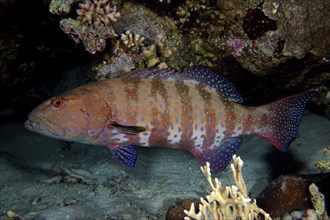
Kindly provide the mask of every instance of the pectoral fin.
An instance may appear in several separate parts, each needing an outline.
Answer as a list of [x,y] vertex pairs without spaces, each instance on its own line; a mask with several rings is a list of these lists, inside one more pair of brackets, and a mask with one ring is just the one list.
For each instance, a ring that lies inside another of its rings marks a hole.
[[112,153],[115,159],[124,164],[130,167],[134,167],[137,157],[137,152],[135,146],[131,145],[125,145],[111,144],[107,144],[108,147]]
[[237,151],[242,140],[241,138],[227,138],[223,140],[222,140],[218,147],[216,148],[194,148],[191,152],[204,166],[208,161],[210,164],[210,166],[213,171],[220,172],[225,169],[232,158],[232,157]]

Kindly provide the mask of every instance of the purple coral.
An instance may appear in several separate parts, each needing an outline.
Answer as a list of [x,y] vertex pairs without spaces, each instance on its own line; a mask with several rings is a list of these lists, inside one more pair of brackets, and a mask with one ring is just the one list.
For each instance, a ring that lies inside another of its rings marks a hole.
[[229,38],[231,39],[227,39],[225,43],[231,50],[232,55],[235,57],[241,56],[240,55],[244,48],[244,40],[240,38]]

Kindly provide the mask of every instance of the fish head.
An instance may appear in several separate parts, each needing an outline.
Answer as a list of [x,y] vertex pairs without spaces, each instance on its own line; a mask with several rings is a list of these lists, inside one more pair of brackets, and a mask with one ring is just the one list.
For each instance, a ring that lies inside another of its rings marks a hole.
[[29,130],[54,138],[69,141],[73,141],[84,142],[85,139],[88,139],[88,135],[87,131],[88,127],[88,116],[86,113],[83,100],[80,96],[72,93],[70,94],[66,94],[54,97],[44,102],[37,107],[29,114],[28,119],[25,123],[25,127]]

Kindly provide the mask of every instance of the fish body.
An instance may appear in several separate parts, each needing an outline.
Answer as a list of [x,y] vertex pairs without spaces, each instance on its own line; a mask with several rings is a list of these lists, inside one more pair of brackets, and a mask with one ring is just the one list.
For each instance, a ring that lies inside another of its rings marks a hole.
[[194,66],[182,72],[177,72],[169,70],[147,70],[139,72],[133,72],[124,77],[106,80],[87,84],[47,100],[30,113],[28,121],[25,123],[25,127],[36,132],[59,139],[97,145],[104,145],[108,147],[116,159],[128,166],[134,166],[137,156],[135,146],[178,148],[189,151],[202,163],[210,162],[212,170],[222,171],[228,164],[232,156],[237,151],[242,140],[242,135],[257,134],[265,138],[281,151],[286,151],[290,143],[298,136],[298,127],[301,116],[307,102],[313,96],[315,92],[307,92],[285,98],[266,105],[255,107],[244,106],[241,104],[243,100],[232,83],[224,77],[218,74],[213,70],[203,66]]

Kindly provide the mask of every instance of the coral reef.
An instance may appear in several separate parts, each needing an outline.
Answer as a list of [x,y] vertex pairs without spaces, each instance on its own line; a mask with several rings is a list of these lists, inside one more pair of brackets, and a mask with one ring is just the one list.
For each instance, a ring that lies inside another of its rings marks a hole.
[[101,24],[94,26],[86,26],[81,22],[77,20],[72,19],[62,19],[60,22],[60,26],[63,31],[76,43],[82,41],[87,51],[94,54],[99,51],[103,51],[106,46],[106,39],[116,37],[117,35],[111,26],[106,26]]
[[[307,52],[311,52],[319,56],[324,56],[329,55],[330,30],[329,19],[324,19],[330,16],[329,11],[329,2],[321,1],[310,1],[302,3],[299,1],[264,1],[242,1],[238,0],[232,1],[218,0],[217,5],[221,10],[225,17],[225,31],[221,39],[217,45],[223,45],[224,49],[228,50],[244,68],[250,71],[257,76],[264,76],[272,73],[272,70],[293,57],[302,58]],[[310,15],[313,18],[309,19]]]
[[[62,19],[60,22],[60,26],[63,31],[76,43],[82,41],[87,51],[94,54],[105,49],[107,43],[107,39],[111,38],[115,38],[117,35],[112,26],[113,23],[117,21],[120,16],[120,12],[117,11],[116,5],[110,4],[109,0],[93,0],[93,2],[87,0],[84,2],[79,4],[79,9],[76,10],[77,15],[77,19],[67,18],[69,19]],[[70,5],[79,2],[71,0],[65,1],[53,0],[50,5],[49,9],[51,13],[59,14],[60,13],[68,14],[70,11]]]
[[[114,29],[119,33],[126,33],[127,29],[132,34],[140,36],[144,38],[143,43],[143,47],[140,47],[142,53],[133,51],[132,57],[139,66],[150,67],[154,66],[162,62],[168,62],[169,66],[176,68],[182,68],[188,66],[193,59],[193,56],[187,46],[188,42],[178,30],[172,18],[166,17],[161,17],[149,9],[141,5],[129,3],[125,3],[122,9],[122,15],[119,21],[114,24]],[[145,61],[141,64],[141,59]]]
[[[302,9],[297,12],[293,9],[296,3],[283,3],[279,2],[251,0],[247,1],[241,0],[228,1],[224,0],[194,0],[171,2],[161,1],[91,0],[85,1],[53,0],[57,6],[72,4],[72,8],[78,8],[76,19],[73,9],[69,16],[60,22],[62,30],[66,33],[77,43],[82,42],[86,50],[97,56],[91,56],[94,61],[92,66],[97,80],[119,76],[133,69],[142,69],[150,67],[182,69],[192,65],[201,64],[219,69],[224,66],[222,62],[232,58],[241,66],[260,79],[267,76],[264,81],[270,81],[274,78],[275,84],[265,85],[261,86],[263,91],[258,91],[256,94],[265,93],[265,97],[277,98],[272,90],[281,91],[291,93],[314,88],[319,84],[325,88],[317,102],[318,109],[328,105],[330,99],[326,98],[326,92],[329,86],[326,82],[328,78],[326,69],[320,74],[316,73],[312,68],[317,65],[329,65],[327,59],[321,64],[322,57],[310,59],[306,56],[300,63],[302,68],[288,69],[287,62],[294,66],[298,63],[293,60],[288,50],[290,42],[285,35],[281,34],[281,27],[283,30],[283,21],[278,16],[286,12],[295,16],[304,16],[300,13],[315,15],[314,10],[328,3],[318,2],[301,4],[299,8],[306,8],[311,4],[315,4],[314,9]],[[324,20],[318,26],[321,32],[314,36],[324,36],[324,40],[318,40],[320,46],[326,51],[328,29],[321,26],[328,22]],[[299,28],[299,33],[303,31],[309,34],[308,40],[313,39],[312,33],[300,26],[289,25],[291,21],[287,21],[291,32]],[[238,82],[244,73],[231,69],[225,72],[230,77],[237,74]],[[308,22],[308,26],[317,21],[316,18]],[[247,90],[253,90],[259,87],[247,87]],[[329,107],[328,106],[325,114],[329,114]],[[326,14],[325,9],[320,15]],[[106,14],[111,14],[110,19]],[[304,80],[307,75],[309,80]],[[293,87],[295,91],[291,91]]]
[[189,211],[185,210],[185,214],[190,217],[185,217],[186,220],[193,218],[198,220],[205,219],[203,220],[214,219],[257,219],[261,218],[265,219],[271,219],[269,215],[262,209],[257,206],[256,201],[248,197],[248,195],[245,182],[242,176],[242,172],[243,162],[240,158],[235,155],[233,157],[233,163],[231,164],[231,168],[235,185],[228,187],[223,188],[221,184],[216,177],[214,181],[211,179],[210,166],[209,162],[202,168],[201,168],[204,175],[212,189],[212,192],[205,199],[201,198],[201,203],[199,206],[199,211],[197,214],[193,202]]
[[[278,21],[272,17],[276,14],[281,14],[282,4],[271,3],[273,16],[269,16],[269,4],[263,4],[263,1],[246,1],[238,0],[232,1],[218,0],[215,7],[214,1],[208,0],[199,1],[195,0],[182,1],[175,4],[168,2],[158,2],[154,3],[146,2],[164,13],[162,9],[172,11],[173,16],[160,16],[147,7],[129,2],[119,3],[107,0],[88,0],[79,4],[77,20],[70,19],[62,20],[61,25],[62,29],[77,42],[82,41],[85,47],[90,53],[94,53],[105,50],[106,42],[111,43],[111,51],[107,51],[108,56],[117,56],[118,48],[123,49],[134,63],[136,67],[153,67],[161,63],[161,67],[183,68],[193,64],[201,64],[216,67],[221,59],[231,54],[245,68],[258,76],[263,76],[269,74],[271,70],[287,60],[292,54],[288,53],[288,40],[278,29]],[[72,0],[63,1],[53,0],[58,6],[61,1],[64,5],[73,4]],[[160,49],[163,40],[168,47],[165,52]],[[290,10],[295,5],[290,5]],[[139,42],[143,38],[143,43]],[[302,28],[298,26],[294,28]]]
[[212,46],[226,52],[223,56],[233,55],[239,63],[239,64],[257,76],[263,76],[269,74],[270,70],[277,66],[287,59],[282,56],[282,39],[276,35],[276,22],[265,15],[261,8],[263,8],[262,1],[244,1],[238,0],[232,1],[218,0],[217,5],[221,10],[223,20],[222,25],[222,29],[217,35],[213,34],[211,35],[214,40],[209,40]]
[[265,34],[266,32],[271,31],[275,31],[277,28],[276,21],[273,20],[266,16],[262,10],[262,5],[258,5],[255,9],[248,9],[243,22],[243,29],[245,33],[246,33],[250,40],[255,40]]
[[291,56],[301,58],[308,52],[312,52],[316,55],[321,56],[329,55],[330,41],[330,20],[328,19],[330,16],[330,1],[291,1],[281,0],[277,1],[269,0],[265,0],[263,7],[263,11],[267,16],[276,21],[277,25],[276,34],[285,41],[283,52],[284,56]]

